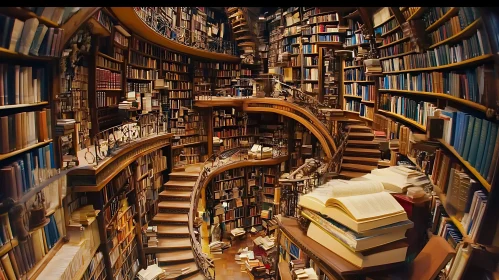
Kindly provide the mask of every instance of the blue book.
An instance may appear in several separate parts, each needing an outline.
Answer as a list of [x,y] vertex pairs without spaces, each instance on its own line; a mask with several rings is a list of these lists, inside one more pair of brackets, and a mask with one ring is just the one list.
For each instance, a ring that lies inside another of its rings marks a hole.
[[463,119],[463,113],[461,112],[457,112],[457,122],[454,135],[455,135],[455,140],[454,147],[456,151],[460,154],[461,154],[460,149],[461,142],[462,140],[461,136]]
[[50,224],[52,222],[48,222],[50,223],[48,224],[44,227],[46,241],[48,250],[50,250],[52,248],[52,244],[51,240],[52,240],[51,234],[51,230],[49,226]]
[[491,123],[491,137],[488,137],[489,142],[487,145],[485,161],[486,162],[482,163],[482,167],[480,171],[480,174],[485,178],[487,177],[491,163],[493,155],[493,153],[497,140],[498,127],[495,123]]
[[476,118],[473,132],[473,136],[470,149],[468,158],[468,162],[472,165],[473,165],[478,155],[477,154],[479,146],[481,129],[482,123],[482,119],[478,118]]
[[468,158],[469,152],[471,144],[471,140],[473,136],[473,130],[475,119],[475,117],[468,115],[466,116],[467,128],[467,129],[465,137],[466,137],[465,140],[464,151],[462,155],[462,156],[466,161]]
[[486,145],[486,139],[491,136],[490,135],[490,122],[486,120],[482,120],[482,127],[481,132],[479,136],[479,147],[478,149],[476,158],[474,163],[472,163],[476,170],[480,170],[482,159],[485,157],[484,152]]

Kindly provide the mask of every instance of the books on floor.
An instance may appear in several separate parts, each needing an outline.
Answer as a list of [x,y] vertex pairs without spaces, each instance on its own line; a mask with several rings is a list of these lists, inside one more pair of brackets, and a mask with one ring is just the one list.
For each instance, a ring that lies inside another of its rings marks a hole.
[[267,236],[263,237],[260,236],[256,238],[253,241],[256,245],[261,247],[262,248],[267,251],[268,250],[272,249],[275,245],[275,239],[276,238]]

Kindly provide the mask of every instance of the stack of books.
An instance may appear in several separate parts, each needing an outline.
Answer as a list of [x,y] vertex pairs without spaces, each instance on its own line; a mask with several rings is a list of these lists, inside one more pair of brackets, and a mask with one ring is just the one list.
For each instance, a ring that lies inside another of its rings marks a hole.
[[75,124],[76,123],[75,119],[58,119],[57,121],[55,130],[56,136],[61,136],[70,134],[74,132]]
[[271,249],[274,248],[275,244],[275,237],[271,237],[267,236],[263,237],[263,238],[260,236],[256,238],[252,241],[258,246],[259,246],[265,250],[267,250],[266,251]]
[[232,230],[231,229],[231,234],[236,237],[237,236],[244,235],[246,233],[244,229],[240,228],[236,228]]
[[318,278],[318,277],[314,269],[312,268],[307,268],[305,269],[298,269],[292,270],[292,275],[293,279],[302,280],[317,280]]
[[301,215],[311,221],[307,232],[307,236],[353,264],[361,268],[405,261],[408,244],[405,238],[406,230],[413,227],[413,223],[408,219],[405,211],[390,193],[386,192],[383,184],[375,180],[364,179],[360,181],[332,180],[309,193],[299,198],[299,204],[303,209]]
[[150,247],[156,247],[158,246],[157,231],[157,226],[148,226],[146,231],[147,241],[147,246]]
[[215,254],[222,254],[223,250],[229,248],[230,246],[230,244],[223,242],[219,241],[215,241],[209,244],[210,249],[210,253]]
[[390,167],[381,169],[377,169],[371,170],[371,173],[363,176],[352,179],[352,181],[376,181],[381,183],[386,192],[397,193],[406,193],[408,187],[420,187],[424,188],[427,184],[432,184],[425,173],[402,166],[390,166]]

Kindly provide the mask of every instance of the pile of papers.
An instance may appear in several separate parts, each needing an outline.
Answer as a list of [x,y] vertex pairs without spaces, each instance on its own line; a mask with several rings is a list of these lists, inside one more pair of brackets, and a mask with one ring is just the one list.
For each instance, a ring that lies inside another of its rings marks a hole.
[[245,234],[246,233],[244,229],[240,228],[236,228],[232,230],[231,229],[231,234],[234,236],[240,236]]
[[153,265],[148,266],[146,270],[142,269],[137,273],[137,278],[141,280],[158,280],[167,279],[167,276],[163,269],[160,268],[157,264],[153,264]]
[[262,238],[261,235],[252,241],[258,246],[259,246],[265,250],[269,250],[273,248],[275,245],[275,238],[273,237],[266,236]]
[[209,244],[211,254],[221,254],[223,249],[226,249],[230,247],[230,244],[225,242],[217,241],[215,241]]

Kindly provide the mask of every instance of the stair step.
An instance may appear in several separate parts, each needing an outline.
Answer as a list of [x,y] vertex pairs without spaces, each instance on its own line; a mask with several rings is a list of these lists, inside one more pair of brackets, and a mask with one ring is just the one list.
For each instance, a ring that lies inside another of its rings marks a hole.
[[378,165],[379,158],[360,157],[350,156],[343,156],[343,161],[342,165],[344,165],[346,163],[352,163],[365,165],[376,166]]
[[341,170],[356,171],[370,173],[370,171],[376,169],[377,167],[378,166],[366,165],[359,164],[353,163],[343,163],[341,166]]
[[351,132],[372,132],[372,129],[366,126],[360,125],[355,125],[351,124],[353,125],[347,125],[346,128],[351,130],[349,131]]
[[235,37],[235,40],[239,41],[240,40],[247,40],[252,39],[252,37],[248,35],[244,36]]
[[236,12],[231,14],[231,15],[228,16],[229,19],[234,18],[238,16],[242,16],[243,15],[241,11],[236,11]]
[[374,135],[373,133],[359,132],[352,132],[350,133],[349,134],[348,139],[355,140],[372,140],[374,139]]
[[189,238],[175,238],[161,237],[159,238],[158,239],[158,248],[165,249],[187,249],[192,247],[192,245]]
[[157,234],[159,235],[166,236],[185,235],[189,235],[189,231],[187,226],[185,225],[158,225],[157,228]]
[[160,253],[156,254],[156,256],[158,260],[158,262],[167,262],[165,263],[172,262],[176,262],[176,263],[180,262],[184,262],[194,260],[194,256],[192,250],[190,249],[188,250],[176,250],[176,251]]
[[189,276],[181,279],[192,280],[204,280],[206,279],[204,275],[200,272],[198,272],[198,273],[191,276]]
[[167,189],[159,194],[160,200],[164,201],[165,200],[179,200],[177,199],[186,200],[190,200],[191,192],[192,191],[173,190],[171,190]]
[[250,41],[246,42],[243,42],[238,44],[238,47],[244,47],[248,46],[253,47],[255,46],[255,43]]
[[379,143],[374,141],[366,140],[348,140],[347,145],[347,147],[368,147],[377,148],[379,147]]
[[[190,263],[185,263],[166,265],[161,266],[161,268],[166,271],[168,275],[166,278],[167,280],[180,279],[181,279],[181,276],[185,277],[194,274],[199,270],[195,262],[188,262]],[[186,268],[190,268],[189,269],[183,271],[186,271],[182,274],[181,275],[181,270]]]
[[381,153],[379,150],[375,149],[371,149],[357,148],[347,147],[345,150],[344,154],[348,156],[352,156],[352,155],[356,156],[369,157],[375,157],[379,158],[381,154]]
[[238,25],[233,25],[232,28],[234,29],[242,27],[246,27],[247,25],[245,21],[244,23],[236,24]]
[[170,180],[164,184],[165,187],[170,188],[177,188],[192,189],[194,186],[196,182],[197,181],[188,181],[186,180],[184,181]]
[[248,29],[241,29],[239,30],[233,31],[234,34],[243,33],[251,31]]
[[187,224],[188,222],[188,218],[187,214],[181,213],[183,214],[169,213],[158,213],[154,216],[153,221],[155,222],[166,223],[170,222],[171,223],[183,223]]
[[339,175],[343,178],[346,179],[350,179],[360,177],[366,174],[367,173],[362,172],[348,171],[341,171]]
[[189,209],[190,207],[190,201],[162,201],[158,203],[159,208],[162,209]]

